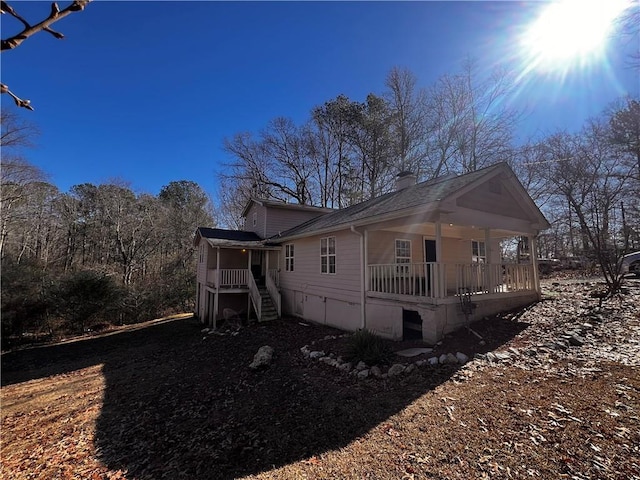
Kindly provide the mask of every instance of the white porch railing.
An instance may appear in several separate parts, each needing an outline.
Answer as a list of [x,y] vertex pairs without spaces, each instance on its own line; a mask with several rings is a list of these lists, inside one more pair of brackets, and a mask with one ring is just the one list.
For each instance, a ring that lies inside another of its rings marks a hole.
[[281,317],[281,295],[278,289],[279,283],[279,272],[274,269],[268,271],[265,281],[267,289],[272,301],[275,306],[277,311],[278,317]]
[[[378,293],[413,296],[434,299],[458,295],[462,293],[478,294],[485,293],[506,293],[520,291],[530,291],[534,289],[532,266],[527,264],[522,265],[514,264],[493,264],[489,265],[480,263],[447,265],[443,263],[430,262],[413,264],[387,264],[369,265],[369,279],[368,292]],[[447,271],[454,272],[455,278],[449,283],[447,276]]]
[[434,298],[444,298],[446,292],[445,272],[444,264],[431,262],[427,263],[419,263],[385,264],[369,265],[369,291],[373,292],[406,295]]
[[262,299],[254,278],[250,272],[247,276],[250,297],[256,311],[256,316],[260,322],[262,318],[262,311],[261,313],[262,305]]
[[248,283],[248,277],[249,269],[219,269],[219,286],[218,283],[218,269],[212,269],[207,272],[207,283],[215,287],[217,286],[222,287],[247,287]]

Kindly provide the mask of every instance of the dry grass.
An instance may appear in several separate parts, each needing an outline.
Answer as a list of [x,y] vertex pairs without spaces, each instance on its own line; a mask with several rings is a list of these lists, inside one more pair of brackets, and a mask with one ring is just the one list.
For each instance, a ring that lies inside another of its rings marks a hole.
[[[430,479],[513,478],[640,479],[640,374],[637,365],[584,357],[589,345],[572,350],[583,354],[557,352],[530,362],[498,364],[474,362],[464,367],[421,368],[400,379],[360,381],[302,357],[298,348],[335,331],[321,326],[304,327],[292,320],[242,329],[237,336],[207,336],[204,340],[197,323],[188,318],[104,337],[2,355],[1,423],[3,440],[0,449],[2,478],[155,479],[202,479],[241,478],[264,479],[319,478]],[[534,342],[537,317],[545,330],[571,316],[566,308],[586,286],[559,287],[551,299],[527,311],[515,324],[496,333],[486,321],[482,332],[493,349]],[[600,346],[619,350],[636,348],[640,322],[637,285],[629,298],[611,301],[608,312],[620,319],[627,342],[614,334],[615,345],[606,345],[606,322],[594,334]],[[276,348],[274,366],[256,373],[247,368],[259,346],[268,344]],[[442,348],[456,349],[465,342],[454,336]],[[549,312],[559,317],[550,323]],[[503,338],[506,330],[515,338]]]

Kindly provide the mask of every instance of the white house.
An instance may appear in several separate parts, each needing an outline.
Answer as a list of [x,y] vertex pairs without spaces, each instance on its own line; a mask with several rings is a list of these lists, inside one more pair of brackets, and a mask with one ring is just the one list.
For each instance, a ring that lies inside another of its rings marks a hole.
[[444,177],[416,184],[413,175],[404,175],[398,178],[396,191],[340,210],[334,210],[256,199],[251,199],[244,211],[245,231],[198,228],[194,242],[199,251],[196,315],[204,322],[214,325],[225,308],[250,313],[262,321],[286,314],[347,330],[366,328],[393,339],[418,338],[434,343],[445,334],[475,319],[528,304],[540,298],[537,263],[513,264],[503,262],[500,247],[501,240],[528,236],[532,259],[536,258],[536,235],[549,224],[508,166],[502,163],[464,175]]

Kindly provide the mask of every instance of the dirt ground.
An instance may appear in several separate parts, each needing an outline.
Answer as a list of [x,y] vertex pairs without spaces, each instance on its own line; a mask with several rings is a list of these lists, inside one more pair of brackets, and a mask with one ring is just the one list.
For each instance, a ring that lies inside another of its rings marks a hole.
[[[241,328],[236,334],[207,335],[192,317],[154,324],[139,329],[63,344],[11,352],[2,355],[0,477],[15,479],[225,479],[229,478],[280,479],[312,478],[429,479],[515,478],[640,479],[640,282],[630,279],[626,293],[601,305],[588,294],[599,287],[595,281],[546,281],[543,301],[524,310],[473,324],[485,343],[465,330],[446,338],[433,354],[462,351],[475,359],[464,365],[423,366],[396,378],[360,379],[302,355],[300,348],[315,342],[327,350],[344,348],[340,340],[321,340],[343,332],[317,325],[304,325],[293,319]],[[271,367],[256,371],[247,368],[259,346],[271,345],[276,352]],[[395,351],[416,344],[393,343]],[[579,342],[565,340],[570,334],[578,335]],[[416,360],[397,357],[399,364]]]

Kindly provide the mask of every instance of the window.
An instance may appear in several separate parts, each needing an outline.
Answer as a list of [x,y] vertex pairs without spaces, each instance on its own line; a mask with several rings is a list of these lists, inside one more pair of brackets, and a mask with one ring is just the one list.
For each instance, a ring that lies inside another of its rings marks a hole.
[[253,215],[253,226],[254,228],[257,224],[257,212],[254,212]]
[[285,247],[285,271],[294,271],[294,245],[292,244],[286,244]]
[[475,263],[485,263],[486,259],[486,253],[485,242],[481,241],[477,241],[473,240],[472,243],[472,261]]
[[336,274],[336,241],[335,237],[327,237],[325,238],[321,238],[321,247],[320,251],[321,267],[321,273],[326,274]]
[[200,245],[199,254],[199,263],[203,263],[204,259],[204,244],[202,244]]
[[[397,239],[395,241],[395,264],[411,264],[411,240]],[[409,273],[410,265],[400,265],[396,267],[396,273],[405,275]]]

